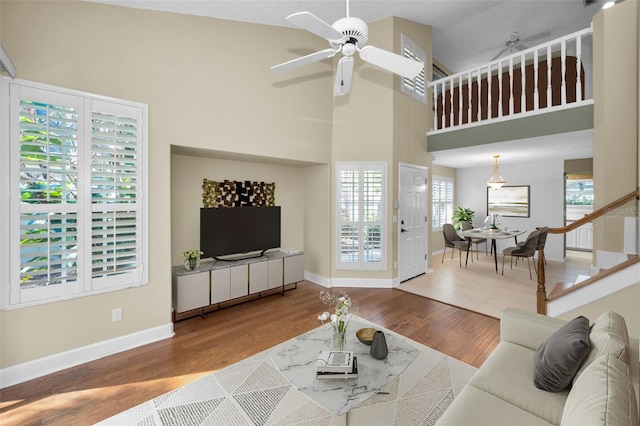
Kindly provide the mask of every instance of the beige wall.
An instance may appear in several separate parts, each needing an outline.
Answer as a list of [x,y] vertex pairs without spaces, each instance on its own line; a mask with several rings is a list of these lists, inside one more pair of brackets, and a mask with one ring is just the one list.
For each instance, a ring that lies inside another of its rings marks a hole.
[[564,163],[564,172],[567,174],[572,174],[593,173],[593,158],[586,158],[588,159],[566,160]]
[[[171,322],[171,265],[177,261],[172,252],[172,212],[171,157],[171,146],[188,146],[207,150],[315,163],[326,163],[330,160],[332,107],[332,68],[329,62],[313,64],[302,71],[276,76],[269,71],[271,65],[294,58],[302,45],[312,51],[326,48],[323,40],[301,31],[174,14],[162,13],[73,1],[1,1],[1,41],[16,66],[19,78],[148,103],[150,116],[149,183],[150,237],[149,284],[143,287],[28,308],[0,311],[2,330],[1,367],[7,367],[167,324]],[[301,218],[295,218],[292,230],[286,230],[288,244],[297,246],[303,242]],[[299,169],[271,168],[279,180],[288,173],[300,176]],[[110,320],[113,307],[123,307],[123,320],[115,323]],[[192,243],[192,229],[186,232],[186,240],[177,242],[175,252]],[[303,201],[292,203],[302,208]]]
[[333,178],[331,172],[332,168],[328,164],[314,166],[305,168],[305,183],[304,231],[305,243],[304,247],[305,253],[305,270],[314,275],[316,279],[330,277],[332,272],[332,251],[331,246],[332,238],[332,207],[331,200],[333,184]]
[[559,317],[569,320],[581,315],[587,317],[592,322],[605,312],[612,310],[623,316],[627,326],[629,336],[635,339],[640,339],[640,324],[639,320],[640,316],[638,307],[640,299],[640,284],[638,284],[610,295],[602,299],[562,315]]
[[[638,93],[638,1],[625,1],[599,13],[593,19],[594,34],[599,34],[594,39],[594,149],[593,158],[595,208],[599,208],[637,189],[638,151],[638,97],[628,95]],[[594,247],[610,251],[622,251],[624,238],[623,229],[624,216],[632,216],[635,212],[636,203],[631,203],[613,211],[594,223]]]

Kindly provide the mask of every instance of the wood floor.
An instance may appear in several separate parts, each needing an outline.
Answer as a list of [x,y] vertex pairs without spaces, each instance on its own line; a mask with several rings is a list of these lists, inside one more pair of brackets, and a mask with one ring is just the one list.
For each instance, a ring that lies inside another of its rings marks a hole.
[[[316,327],[320,324],[316,316],[328,308],[318,299],[321,287],[309,282],[301,282],[295,290],[210,313],[204,319],[197,317],[176,323],[174,337],[62,371],[34,380],[0,390],[0,422],[3,426],[16,425],[88,425],[102,420]],[[358,314],[362,317],[476,367],[480,366],[499,342],[499,320],[394,289],[348,289],[348,293],[357,304]]]

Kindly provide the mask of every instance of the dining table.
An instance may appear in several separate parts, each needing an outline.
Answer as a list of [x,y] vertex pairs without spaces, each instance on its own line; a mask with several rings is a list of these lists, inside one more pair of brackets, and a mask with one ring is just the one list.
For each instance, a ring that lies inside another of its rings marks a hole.
[[459,231],[459,235],[464,238],[469,240],[469,244],[467,249],[467,253],[465,266],[467,266],[471,244],[471,239],[475,238],[491,240],[491,249],[494,255],[495,269],[496,273],[498,273],[498,260],[496,246],[496,240],[501,239],[514,238],[516,245],[518,236],[524,234],[527,230],[511,229],[507,230],[503,229],[499,229],[495,230],[482,228],[475,228],[463,231]]

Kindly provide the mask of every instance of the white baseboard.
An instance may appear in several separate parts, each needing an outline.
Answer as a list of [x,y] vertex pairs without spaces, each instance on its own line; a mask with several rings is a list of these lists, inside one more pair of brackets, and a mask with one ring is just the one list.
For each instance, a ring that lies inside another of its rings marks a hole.
[[173,323],[169,323],[164,325],[123,336],[82,347],[5,368],[0,370],[0,388],[4,388],[62,370],[117,353],[168,338],[174,336]]
[[331,287],[330,279],[312,273],[307,271],[306,270],[304,276],[306,280],[322,286],[329,288]]
[[324,277],[305,271],[305,279],[319,285],[327,288],[338,287],[370,288],[393,288],[397,279],[372,279],[350,278],[331,278],[331,279]]

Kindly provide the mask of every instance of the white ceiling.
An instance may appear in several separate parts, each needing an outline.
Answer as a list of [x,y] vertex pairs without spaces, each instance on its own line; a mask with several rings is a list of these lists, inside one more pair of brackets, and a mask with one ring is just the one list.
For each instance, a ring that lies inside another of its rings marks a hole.
[[[596,0],[591,6],[585,6],[585,0],[504,0],[500,1],[480,0],[350,0],[350,15],[355,16],[369,23],[392,16],[396,16],[433,26],[433,56],[453,72],[459,72],[490,61],[496,54],[503,50],[512,30],[518,30],[521,38],[533,37],[545,32],[551,32],[547,37],[539,38],[527,45],[539,44],[590,26],[592,17],[599,11],[604,1]],[[345,2],[341,0],[223,0],[88,0],[96,2],[131,7],[211,17],[276,26],[289,26],[284,17],[299,11],[308,11],[330,24],[345,16]],[[465,155],[456,155],[456,151],[436,153],[435,164],[459,167],[473,167],[476,161],[490,163],[494,153],[502,154],[501,161],[508,163],[521,159],[531,161],[535,152],[539,158],[544,152],[551,153],[554,158],[580,158],[591,157],[591,133],[578,132],[555,137],[553,142],[544,137],[535,141],[533,150],[522,147],[522,143],[508,142],[464,149]],[[558,138],[568,139],[567,149],[558,148]],[[552,150],[543,150],[543,145],[553,146]],[[274,58],[274,64],[278,62],[278,58]],[[582,157],[574,157],[579,152]]]
[[[603,0],[596,0],[595,4],[585,7],[584,0],[505,0],[500,1],[482,0],[350,0],[350,14],[369,23],[395,15],[433,27],[433,56],[455,73],[487,62],[504,48],[512,30],[518,30],[522,39],[550,31],[550,35],[536,40],[536,44],[554,39],[589,26],[592,18],[600,9]],[[296,12],[308,11],[330,24],[345,16],[345,4],[344,0],[169,0],[89,0],[95,2],[162,11],[196,15],[276,26],[289,26],[284,17]]]

